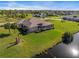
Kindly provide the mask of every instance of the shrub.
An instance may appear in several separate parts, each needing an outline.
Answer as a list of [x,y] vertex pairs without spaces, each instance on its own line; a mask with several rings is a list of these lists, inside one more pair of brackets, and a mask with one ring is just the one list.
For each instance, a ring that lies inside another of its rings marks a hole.
[[24,35],[28,33],[28,27],[21,26],[23,27],[21,28],[17,28],[21,35],[22,34]]
[[17,27],[17,25],[15,23],[11,24],[10,23],[6,23],[5,25],[4,23],[4,28],[7,29],[16,29]]
[[16,23],[12,23],[14,24],[11,24],[10,28],[13,29],[17,29],[17,27]]
[[11,27],[10,23],[6,23],[5,25],[4,23],[4,28],[7,29],[9,29]]
[[65,32],[62,37],[63,44],[64,43],[68,44],[71,43],[73,40],[73,35],[69,32]]

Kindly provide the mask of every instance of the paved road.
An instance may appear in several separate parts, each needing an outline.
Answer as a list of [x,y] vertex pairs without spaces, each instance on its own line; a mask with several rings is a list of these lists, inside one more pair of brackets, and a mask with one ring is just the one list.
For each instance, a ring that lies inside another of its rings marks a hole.
[[[0,26],[6,24],[8,22],[4,23],[0,23]],[[11,22],[9,23],[13,23],[15,22]]]

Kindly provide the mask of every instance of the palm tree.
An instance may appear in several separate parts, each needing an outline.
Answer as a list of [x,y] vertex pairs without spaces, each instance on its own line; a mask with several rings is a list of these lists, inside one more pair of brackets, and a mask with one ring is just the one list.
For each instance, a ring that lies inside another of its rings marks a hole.
[[8,31],[9,29],[9,35],[11,33],[10,26],[11,28],[10,19],[6,16],[5,15],[5,19],[7,23],[6,24]]

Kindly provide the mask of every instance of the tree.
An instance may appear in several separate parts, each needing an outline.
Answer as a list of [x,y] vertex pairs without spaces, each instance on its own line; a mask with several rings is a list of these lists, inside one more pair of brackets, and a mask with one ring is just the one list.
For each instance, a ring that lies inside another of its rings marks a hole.
[[73,35],[69,32],[65,32],[62,37],[63,44],[64,43],[68,44],[71,43],[73,40]]
[[17,26],[16,23],[11,24],[11,27],[9,28],[14,29],[14,33],[16,28],[17,30]]
[[11,24],[10,26],[10,23],[6,23],[5,25],[4,23],[4,28],[9,30],[9,33],[11,33],[10,28]]
[[9,30],[9,33],[11,33],[10,26],[11,26],[10,21],[10,17],[9,19],[7,15],[5,15],[5,19],[7,23],[3,26],[8,28],[7,29]]

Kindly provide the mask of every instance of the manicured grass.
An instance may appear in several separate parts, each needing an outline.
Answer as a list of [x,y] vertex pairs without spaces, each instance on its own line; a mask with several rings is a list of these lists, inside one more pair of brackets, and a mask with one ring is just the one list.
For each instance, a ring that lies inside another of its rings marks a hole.
[[50,22],[54,23],[55,27],[55,29],[56,29],[63,32],[69,32],[73,33],[79,31],[79,22],[68,21],[64,21],[62,22],[59,20],[51,20],[48,22]]
[[[27,35],[22,36],[24,35],[20,35],[21,40],[22,40],[19,44],[12,47],[8,49],[5,48],[9,45],[9,43],[16,41],[15,40],[15,39],[17,36],[18,31],[16,29],[15,33],[14,30],[11,30],[11,35],[7,37],[1,38],[0,39],[0,57],[31,57],[35,55],[36,54],[40,53],[45,50],[55,45],[59,42],[61,41],[61,37],[63,33],[68,31],[69,32],[73,33],[77,31],[79,31],[79,28],[78,23],[69,21],[65,21],[63,22],[56,20],[51,20],[47,22],[49,22],[54,23],[55,27],[55,29],[49,30],[43,32],[37,33],[31,33]],[[5,28],[0,28],[0,33],[4,33],[4,34],[8,33],[8,30],[4,29]]]
[[[60,37],[61,33],[61,32],[57,30],[47,30],[49,31],[45,31],[40,33],[33,33],[23,36],[21,34],[20,39],[21,37],[22,41],[25,41],[20,43],[19,44],[8,49],[5,48],[7,47],[9,43],[13,42],[16,36],[13,35],[18,35],[16,33],[11,35],[11,36],[3,38],[0,38],[0,43],[3,43],[1,44],[0,45],[0,49],[1,47],[0,52],[0,57],[31,57],[36,54],[41,52],[50,47],[51,47],[58,42],[60,41],[58,40],[56,40]],[[7,34],[8,30],[7,33],[3,28],[4,34],[6,32]]]

